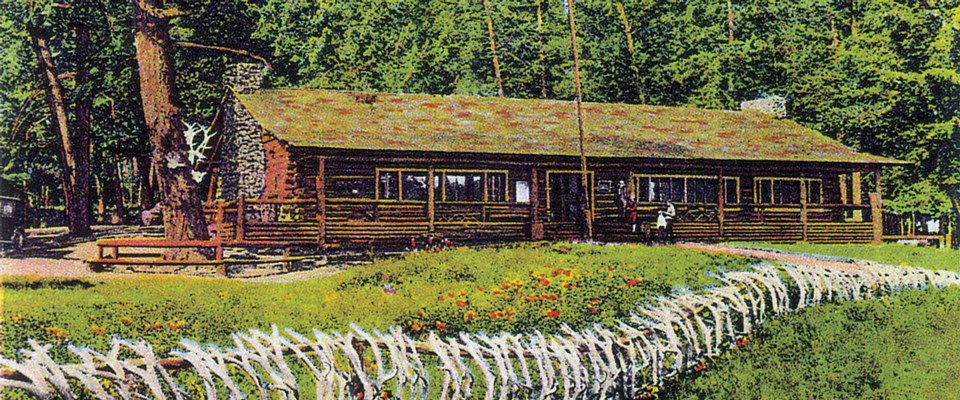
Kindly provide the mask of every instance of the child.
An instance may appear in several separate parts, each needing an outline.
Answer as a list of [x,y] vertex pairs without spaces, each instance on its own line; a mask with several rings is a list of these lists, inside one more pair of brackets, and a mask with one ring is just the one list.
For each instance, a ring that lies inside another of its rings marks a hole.
[[662,211],[658,211],[658,215],[656,224],[658,239],[661,243],[666,241],[667,231],[667,219],[665,213]]

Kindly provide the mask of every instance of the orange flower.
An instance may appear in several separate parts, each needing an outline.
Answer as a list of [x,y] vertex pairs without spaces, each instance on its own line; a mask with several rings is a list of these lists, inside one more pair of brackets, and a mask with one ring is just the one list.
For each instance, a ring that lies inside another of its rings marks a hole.
[[593,304],[597,304],[601,301],[598,299],[594,298],[589,301]]
[[181,320],[176,320],[172,321],[167,321],[166,326],[170,329],[175,331],[180,329],[181,328],[182,328],[185,323],[185,321]]
[[501,290],[495,289],[493,291],[492,289],[492,293],[496,295],[500,295],[504,293]]
[[442,294],[438,297],[438,301],[441,302],[445,300],[445,296],[443,296]]
[[742,348],[747,346],[748,344],[749,346],[749,340],[746,338],[741,338],[737,340],[736,343],[737,348]]
[[489,317],[493,320],[495,320],[501,317],[502,313],[499,311],[493,311],[489,313]]
[[598,311],[595,307],[591,306],[589,306],[587,307],[591,314],[596,314]]
[[573,286],[569,283],[565,283],[561,286],[565,289],[569,289]]
[[94,325],[90,327],[91,334],[92,333],[98,336],[102,336],[105,332],[105,328],[95,325]]
[[515,317],[516,313],[513,309],[509,308],[507,308],[503,310],[502,314],[505,320],[510,320],[514,315]]
[[572,274],[572,270],[564,270],[563,273],[566,277],[571,277]]
[[446,323],[440,321],[436,321],[435,325],[438,330],[445,331],[449,328],[448,327]]
[[420,323],[416,322],[411,322],[411,329],[414,331],[419,331],[423,329],[423,327]]
[[472,311],[469,311],[464,314],[464,322],[469,322],[478,316],[477,315],[476,313]]
[[550,294],[545,296],[545,298],[548,300],[554,301],[558,300],[559,296],[556,294]]
[[461,307],[465,307],[467,303],[463,300],[457,300],[456,303],[457,306],[463,308]]
[[703,363],[699,363],[692,368],[697,372],[703,371],[706,367],[705,366]]
[[23,320],[22,314],[18,312],[16,313],[14,313],[11,318],[13,321],[13,322],[18,324],[22,322]]
[[630,287],[636,286],[637,284],[641,283],[641,281],[637,279],[633,278],[635,279],[629,279],[626,283],[627,286]]
[[459,292],[460,297],[466,297],[466,295],[467,295],[465,291],[461,290]]
[[558,318],[560,313],[559,310],[553,309],[546,312],[546,316],[553,319]]
[[61,340],[67,338],[68,334],[66,330],[61,330],[57,327],[49,327],[51,328],[46,328],[45,330],[47,334],[53,336],[57,339]]
[[119,320],[122,324],[127,325],[128,325],[132,322],[130,318],[125,317],[121,317]]
[[484,292],[484,290],[483,286],[478,286],[477,289],[478,292]]
[[544,287],[546,287],[550,285],[550,280],[545,278],[542,278],[540,282],[540,284]]
[[422,310],[418,310],[417,313],[417,315],[422,317],[423,315],[424,317],[424,312]]

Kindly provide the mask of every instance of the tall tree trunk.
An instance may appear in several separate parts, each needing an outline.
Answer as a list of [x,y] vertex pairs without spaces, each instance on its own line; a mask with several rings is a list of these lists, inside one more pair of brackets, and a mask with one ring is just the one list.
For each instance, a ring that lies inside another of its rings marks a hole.
[[640,82],[640,74],[634,58],[635,51],[631,28],[626,14],[624,4],[620,1],[616,1],[615,4],[619,14],[621,25],[623,26],[626,39],[630,65],[630,68],[633,73],[633,80],[637,98],[641,104],[645,104],[646,100]]
[[587,239],[592,239],[593,235],[592,210],[588,205],[590,198],[591,189],[587,173],[587,161],[585,151],[585,138],[583,126],[582,95],[579,66],[579,61],[575,19],[575,9],[574,0],[567,0],[569,8],[568,13],[573,59],[573,73],[576,102],[578,134],[581,166],[581,185],[582,183],[581,210],[585,222],[587,231],[585,235]]
[[546,67],[544,43],[544,32],[542,12],[542,0],[537,0],[537,19],[538,41],[538,57],[540,77],[541,98],[547,98],[546,73]]
[[154,205],[153,197],[155,192],[151,178],[151,163],[149,157],[138,157],[134,158],[136,166],[135,169],[137,174],[138,184],[138,192],[137,196],[139,211],[142,212],[151,209]]
[[116,223],[123,223],[126,219],[125,205],[124,202],[125,195],[122,183],[121,163],[118,155],[114,154],[113,160],[110,164],[112,165],[112,177],[114,197],[113,198],[114,204],[116,211]]
[[93,97],[89,74],[88,60],[93,53],[90,35],[89,26],[84,23],[78,23],[74,28],[77,59],[75,80],[78,94],[74,108],[76,125],[72,137],[76,165],[75,170],[76,180],[74,190],[74,211],[80,220],[85,221],[84,225],[88,226],[91,219],[90,202],[90,185],[93,124],[92,120],[93,108]]
[[498,94],[501,98],[505,96],[504,88],[500,70],[499,60],[496,46],[495,35],[493,28],[489,4],[488,0],[483,0],[483,7],[484,5],[486,23],[488,31],[491,49],[493,57],[493,63],[496,82],[498,86]]
[[734,40],[735,20],[735,15],[733,10],[732,1],[728,0],[727,5],[728,11],[727,16],[728,44],[733,44]]
[[947,192],[952,204],[955,217],[954,221],[954,225],[951,230],[952,234],[952,243],[949,245],[953,248],[960,248],[960,187],[954,185],[946,188]]
[[[66,106],[64,101],[63,90],[53,61],[53,57],[49,45],[49,34],[38,27],[30,26],[28,29],[33,49],[37,57],[38,65],[42,78],[50,110],[52,125],[61,141],[60,150],[61,178],[64,196],[66,219],[70,234],[80,236],[90,234],[89,195],[81,197],[77,195],[79,183],[77,174],[78,164],[76,157],[78,150],[85,151],[75,147],[75,142],[70,133]],[[89,191],[89,184],[84,185]],[[86,144],[89,148],[89,137]]]
[[187,146],[184,136],[184,126],[181,116],[181,103],[175,83],[176,75],[173,59],[174,44],[169,35],[168,15],[164,15],[164,0],[132,0],[135,25],[135,37],[140,83],[140,89],[146,125],[150,134],[152,164],[156,167],[158,185],[161,195],[165,237],[178,240],[205,239],[209,237],[201,203],[200,193],[191,177],[191,169],[187,156]]

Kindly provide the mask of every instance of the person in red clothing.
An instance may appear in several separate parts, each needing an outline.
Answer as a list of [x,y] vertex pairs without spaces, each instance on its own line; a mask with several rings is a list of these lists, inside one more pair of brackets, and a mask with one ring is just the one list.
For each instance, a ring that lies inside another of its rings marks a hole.
[[631,225],[631,231],[636,234],[637,230],[637,202],[631,195],[627,202],[627,214],[628,220]]

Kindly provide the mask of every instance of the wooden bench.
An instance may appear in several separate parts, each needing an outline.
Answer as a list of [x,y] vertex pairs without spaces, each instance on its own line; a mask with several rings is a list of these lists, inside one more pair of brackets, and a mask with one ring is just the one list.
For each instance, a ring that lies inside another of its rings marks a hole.
[[[153,238],[121,238],[119,239],[101,239],[97,241],[98,251],[98,258],[87,260],[93,270],[105,265],[122,266],[146,266],[153,265],[176,266],[216,266],[217,274],[226,275],[223,257],[223,242],[219,240],[176,240]],[[205,248],[214,249],[215,258],[211,260],[169,260],[163,259],[163,250],[174,249],[202,249]]]

